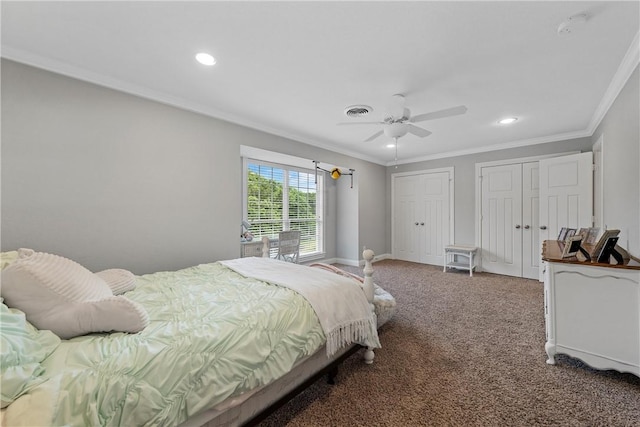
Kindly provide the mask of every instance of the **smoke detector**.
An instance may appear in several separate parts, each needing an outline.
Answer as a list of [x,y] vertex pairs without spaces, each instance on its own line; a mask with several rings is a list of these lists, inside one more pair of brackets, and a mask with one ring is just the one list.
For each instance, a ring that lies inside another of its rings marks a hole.
[[568,34],[574,31],[576,27],[580,26],[587,22],[587,18],[588,18],[586,14],[582,13],[583,14],[578,14],[571,16],[561,23],[558,28],[557,31],[559,35]]
[[344,112],[346,116],[354,118],[362,117],[367,115],[373,111],[372,107],[364,105],[355,105],[345,108]]

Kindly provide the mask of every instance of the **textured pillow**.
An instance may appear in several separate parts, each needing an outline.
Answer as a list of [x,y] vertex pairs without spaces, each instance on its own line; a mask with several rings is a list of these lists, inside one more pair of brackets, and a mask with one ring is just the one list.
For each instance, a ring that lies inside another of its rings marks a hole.
[[47,356],[53,352],[60,342],[59,338],[49,331],[39,331],[26,321],[24,313],[14,309],[9,309],[3,302],[0,306],[0,323],[2,327],[0,331],[0,366],[1,378],[0,399],[2,408],[7,406],[20,396],[45,380],[43,375],[45,370],[40,364]]
[[30,249],[20,249],[18,259],[2,270],[2,284],[1,293],[8,306],[19,309],[25,313],[28,321],[39,329],[50,330],[60,337],[66,339],[92,332],[107,332],[111,331],[138,332],[148,325],[149,321],[148,315],[141,305],[122,296],[113,296],[111,289],[103,279],[71,260],[51,254],[35,252]]
[[99,278],[103,279],[110,288],[114,296],[115,295],[119,295],[132,290],[136,288],[136,278],[130,271],[122,269],[108,269],[95,273]]

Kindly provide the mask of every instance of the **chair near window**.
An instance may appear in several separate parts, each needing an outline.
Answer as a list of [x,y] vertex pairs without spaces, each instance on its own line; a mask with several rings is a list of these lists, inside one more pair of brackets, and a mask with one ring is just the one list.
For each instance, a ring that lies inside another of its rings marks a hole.
[[278,234],[278,252],[276,258],[286,261],[296,263],[298,263],[300,243],[300,231],[296,230],[289,231],[283,231]]

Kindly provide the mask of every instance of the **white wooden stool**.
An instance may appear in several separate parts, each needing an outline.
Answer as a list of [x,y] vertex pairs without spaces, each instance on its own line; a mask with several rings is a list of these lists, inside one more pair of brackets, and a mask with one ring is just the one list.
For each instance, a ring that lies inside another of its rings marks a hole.
[[[475,260],[475,256],[478,248],[473,246],[457,245],[445,245],[444,267],[443,271],[446,272],[448,268],[453,268],[465,270],[468,270],[471,277],[473,276],[473,271],[476,267]],[[461,262],[460,257],[465,258],[467,262]]]

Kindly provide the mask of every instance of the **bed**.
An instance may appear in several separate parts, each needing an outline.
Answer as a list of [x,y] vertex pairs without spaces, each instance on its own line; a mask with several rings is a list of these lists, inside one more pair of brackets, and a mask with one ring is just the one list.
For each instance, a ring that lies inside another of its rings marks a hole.
[[[322,265],[317,268],[262,258],[246,258],[199,265],[174,272],[160,272],[131,278],[122,270],[93,273],[86,271],[79,287],[83,293],[95,276],[108,285],[111,294],[99,301],[73,301],[74,306],[54,313],[47,320],[57,335],[46,329],[38,316],[43,312],[42,305],[23,307],[22,294],[28,293],[30,305],[36,292],[25,285],[24,273],[16,274],[16,261],[2,266],[2,425],[162,425],[201,426],[241,425],[254,420],[280,400],[360,347],[364,347],[364,362],[373,362],[373,349],[380,346],[376,329],[393,315],[395,300],[372,282],[372,251],[365,251],[365,278],[360,282]],[[77,309],[83,313],[76,318],[85,319],[85,311],[92,310],[93,329],[121,332],[84,332],[77,323],[60,325],[55,323]],[[44,298],[50,303],[69,289],[62,288]],[[106,301],[126,308],[114,314],[111,305],[100,304]],[[53,270],[64,276],[64,269],[47,267],[46,272]]]

